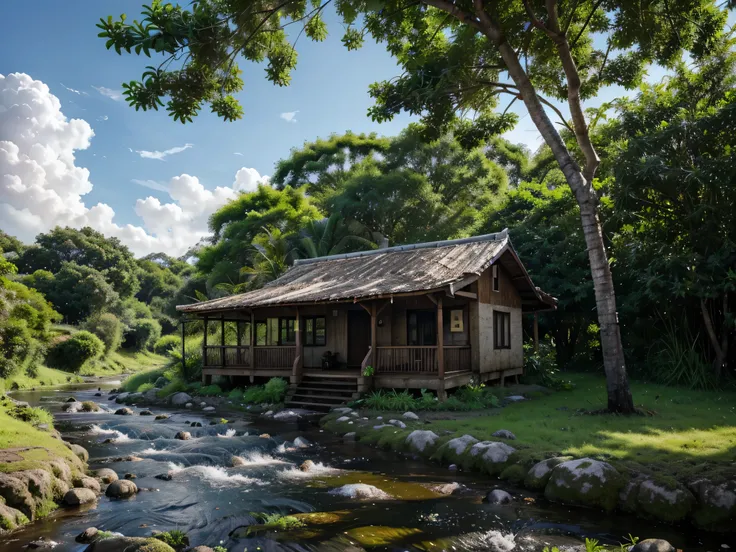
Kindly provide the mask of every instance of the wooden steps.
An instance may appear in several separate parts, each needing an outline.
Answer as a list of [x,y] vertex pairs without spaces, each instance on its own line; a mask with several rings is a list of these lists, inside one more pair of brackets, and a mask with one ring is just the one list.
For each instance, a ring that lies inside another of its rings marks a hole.
[[358,397],[358,375],[329,373],[325,374],[307,373],[302,378],[302,382],[287,395],[286,406],[290,407],[307,408],[311,410],[326,411],[346,403]]

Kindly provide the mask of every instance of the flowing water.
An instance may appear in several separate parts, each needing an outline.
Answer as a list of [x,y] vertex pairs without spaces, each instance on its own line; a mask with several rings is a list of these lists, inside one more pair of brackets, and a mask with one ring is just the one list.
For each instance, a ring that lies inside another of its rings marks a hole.
[[[84,446],[90,453],[90,469],[111,468],[119,474],[134,473],[141,492],[130,500],[111,500],[102,496],[94,507],[61,510],[0,540],[0,551],[21,550],[24,545],[41,536],[59,543],[54,551],[81,551],[87,546],[75,543],[74,537],[90,526],[131,536],[148,536],[152,530],[182,530],[188,534],[192,545],[222,545],[231,551],[274,550],[421,550],[540,550],[546,544],[562,545],[575,544],[588,536],[609,544],[623,541],[629,533],[642,537],[661,537],[686,550],[717,550],[721,541],[716,537],[643,521],[629,516],[605,515],[586,510],[549,504],[543,498],[516,490],[494,479],[475,474],[459,473],[358,444],[348,444],[308,422],[281,423],[242,414],[231,414],[232,423],[220,424],[220,415],[208,417],[191,411],[152,407],[154,414],[171,414],[168,420],[155,421],[152,416],[115,416],[116,403],[109,401],[103,385],[102,396],[95,396],[98,386],[80,385],[62,389],[15,393],[15,398],[50,408],[65,439]],[[247,530],[259,523],[253,513],[310,513],[331,513],[313,517],[308,527],[283,533]],[[375,485],[395,497],[389,500],[355,500],[331,493],[330,489],[358,481]],[[105,410],[97,413],[61,413],[62,402],[72,393],[79,401],[94,400]],[[502,506],[483,503],[481,497],[497,485],[507,489],[517,498],[513,504]],[[464,492],[450,496],[438,495],[430,487],[453,482],[466,486]],[[193,438],[184,442],[173,437],[180,430],[190,431]],[[306,473],[297,467],[308,459],[316,464]],[[294,439],[300,436],[312,443],[302,448],[294,445]],[[233,455],[242,458],[242,466],[230,468]],[[171,474],[171,481],[156,479],[159,474]],[[202,427],[191,427],[191,422],[201,422]]]

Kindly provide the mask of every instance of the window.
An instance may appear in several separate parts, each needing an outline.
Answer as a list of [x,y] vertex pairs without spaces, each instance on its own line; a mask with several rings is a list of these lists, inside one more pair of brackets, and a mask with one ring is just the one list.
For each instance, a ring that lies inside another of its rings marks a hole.
[[255,338],[255,346],[265,346],[267,343],[267,323],[264,321],[258,321],[255,325],[256,329]]
[[296,345],[296,318],[279,318],[279,345]]
[[493,314],[494,336],[494,349],[510,349],[511,346],[510,341],[510,313],[506,312],[496,311],[494,309]]
[[408,345],[413,346],[431,346],[437,344],[437,337],[436,333],[437,327],[437,314],[433,311],[408,311],[407,322],[407,327]]
[[492,265],[492,287],[493,291],[498,292],[500,291],[500,282],[499,269],[498,265]]
[[308,317],[304,319],[305,329],[304,337],[306,346],[326,346],[326,317],[320,316],[318,317]]

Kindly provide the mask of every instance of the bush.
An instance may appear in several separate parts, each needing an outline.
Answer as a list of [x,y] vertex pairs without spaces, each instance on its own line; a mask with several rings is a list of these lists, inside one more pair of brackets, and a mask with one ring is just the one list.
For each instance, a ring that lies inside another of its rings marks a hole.
[[228,399],[231,401],[236,402],[242,402],[243,398],[243,390],[238,388],[236,388],[231,391],[228,395]]
[[179,337],[172,335],[167,335],[158,339],[155,343],[153,349],[154,352],[161,355],[165,355],[169,354],[172,350],[180,348],[181,344],[181,340]]
[[199,388],[198,394],[202,396],[216,396],[222,394],[222,390],[220,386],[215,384]]
[[104,353],[105,347],[102,341],[95,335],[87,331],[80,331],[69,338],[56,344],[49,349],[47,356],[47,362],[51,367],[70,372],[78,372],[87,361],[93,360],[101,357]]
[[17,374],[21,369],[25,360],[32,354],[35,341],[32,336],[27,323],[25,320],[15,320],[11,319],[5,325],[0,327],[0,377],[9,377]]
[[8,414],[14,418],[32,424],[33,426],[37,426],[41,424],[48,424],[51,428],[53,421],[53,417],[51,413],[43,408],[17,405],[12,407],[8,410]]
[[152,389],[155,389],[154,383],[149,382],[147,383],[141,384],[137,389],[138,394],[139,393],[144,393]]
[[137,319],[131,324],[129,332],[126,335],[126,342],[130,344],[130,347],[137,351],[152,350],[155,344],[161,336],[161,326],[156,320],[149,318]]
[[284,400],[290,384],[283,378],[272,378],[264,385],[252,386],[247,388],[243,394],[242,399],[243,402],[251,404],[276,403],[280,403]]
[[160,390],[157,393],[157,397],[164,398],[176,393],[181,392],[187,391],[187,386],[185,382],[179,379],[174,379]]
[[113,314],[109,313],[105,313],[91,317],[86,321],[84,327],[89,331],[95,334],[105,344],[105,357],[120,348],[123,336],[123,323]]
[[393,390],[381,390],[375,391],[356,403],[369,409],[391,411],[465,411],[485,409],[498,406],[498,398],[487,388],[483,385],[474,385],[470,384],[459,389],[444,402],[440,402],[432,393],[423,390],[418,398],[406,389],[400,392]]

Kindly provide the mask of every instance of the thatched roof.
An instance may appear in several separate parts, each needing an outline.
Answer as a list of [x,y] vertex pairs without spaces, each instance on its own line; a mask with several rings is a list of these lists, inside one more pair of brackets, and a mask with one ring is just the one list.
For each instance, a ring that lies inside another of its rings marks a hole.
[[178,307],[179,312],[202,313],[258,307],[352,301],[446,290],[451,294],[475,281],[492,263],[499,262],[510,272],[521,294],[526,310],[539,310],[554,308],[555,300],[534,287],[511,245],[507,231],[464,239],[399,246],[368,251],[310,259],[297,260],[292,268],[281,277],[260,289],[246,293]]

